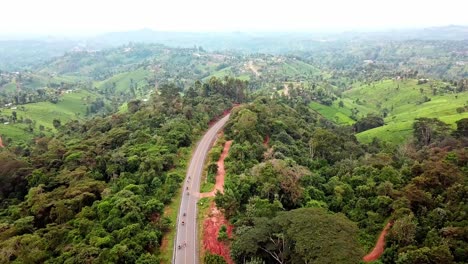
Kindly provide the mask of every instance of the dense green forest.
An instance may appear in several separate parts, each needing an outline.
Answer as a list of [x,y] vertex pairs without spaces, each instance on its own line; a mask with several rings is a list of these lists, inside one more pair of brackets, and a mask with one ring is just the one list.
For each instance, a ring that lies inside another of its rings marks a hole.
[[[176,223],[163,213],[177,199],[194,146],[211,122],[231,108],[231,116],[224,130],[224,139],[234,141],[226,159],[226,177],[224,193],[217,193],[214,200],[234,230],[230,239],[224,226],[222,242],[229,246],[232,260],[236,263],[360,263],[364,255],[372,249],[379,234],[389,222],[392,226],[386,239],[384,254],[374,263],[466,263],[468,256],[468,186],[468,54],[462,28],[448,28],[430,36],[411,30],[398,36],[365,34],[337,35],[318,34],[250,35],[235,33],[215,37],[205,34],[161,33],[144,30],[123,35],[115,33],[97,37],[86,43],[60,41],[50,45],[34,41],[0,42],[0,263],[168,263],[161,249],[164,237]],[[214,184],[217,165],[213,156],[208,167],[210,186]],[[205,260],[211,263],[225,263],[221,256],[206,253]],[[220,145],[212,151],[216,157],[222,149]]]
[[468,179],[467,132],[467,118],[459,120],[456,131],[437,119],[425,118],[417,119],[413,128],[414,142],[396,147],[384,144],[377,140],[367,145],[360,144],[348,128],[334,125],[315,114],[304,102],[260,97],[253,102],[235,110],[226,129],[226,138],[234,140],[227,162],[227,179],[224,195],[217,193],[216,202],[235,226],[236,231],[231,250],[232,257],[238,263],[257,263],[258,257],[266,263],[358,263],[362,257],[364,250],[369,251],[373,246],[376,237],[387,221],[394,222],[381,263],[464,263],[468,256],[466,234],[466,184]]
[[246,82],[234,79],[219,80],[214,78],[208,83],[194,83],[183,98],[179,93],[179,88],[173,84],[162,85],[149,101],[134,100],[128,103],[128,112],[108,116],[104,118],[98,117],[85,122],[75,121],[62,126],[54,138],[42,138],[29,148],[15,147],[0,152],[0,195],[1,201],[0,222],[0,262],[29,263],[158,263],[161,239],[171,223],[168,218],[162,217],[162,210],[172,199],[184,177],[184,170],[192,144],[207,127],[209,121],[236,103],[242,103],[245,99]]

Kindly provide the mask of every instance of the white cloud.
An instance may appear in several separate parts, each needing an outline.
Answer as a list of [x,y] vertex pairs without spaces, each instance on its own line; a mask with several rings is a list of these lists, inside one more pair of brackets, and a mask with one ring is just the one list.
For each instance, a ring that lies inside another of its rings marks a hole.
[[451,24],[468,24],[468,17],[465,13],[468,8],[468,1],[456,0],[437,1],[433,0],[394,0],[390,1],[368,0],[324,0],[320,1],[286,0],[281,1],[245,0],[226,1],[220,0],[198,0],[194,1],[176,0],[154,1],[146,0],[5,0],[0,5],[0,33],[65,33],[119,31],[145,28],[182,31],[202,31],[263,30],[274,31],[279,30],[354,29],[363,28],[368,29],[431,26],[437,26]]

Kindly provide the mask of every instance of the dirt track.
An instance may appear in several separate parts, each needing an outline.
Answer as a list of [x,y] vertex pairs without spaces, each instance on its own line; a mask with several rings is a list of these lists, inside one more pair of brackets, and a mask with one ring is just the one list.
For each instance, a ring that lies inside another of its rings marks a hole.
[[223,151],[217,163],[218,168],[216,178],[216,182],[214,187],[212,191],[211,192],[203,193],[200,194],[200,198],[209,197],[214,197],[216,193],[216,191],[221,191],[219,192],[224,193],[224,189],[225,171],[224,161],[228,154],[230,148],[232,144],[232,140],[225,142],[225,143]]
[[232,264],[234,263],[230,256],[230,251],[229,246],[226,242],[218,241],[217,239],[219,231],[222,225],[225,225],[227,228],[228,237],[232,237],[232,232],[233,228],[228,222],[225,218],[221,211],[216,208],[216,207],[213,201],[210,206],[210,210],[209,217],[204,220],[203,225],[203,250],[210,253],[219,255],[224,257],[224,258],[228,264]]
[[363,257],[363,261],[365,262],[369,262],[374,261],[380,258],[384,251],[385,241],[385,237],[387,234],[389,230],[392,225],[392,222],[389,222],[381,233],[378,239],[374,248],[370,253]]
[[[234,263],[230,257],[229,245],[227,243],[217,240],[219,230],[223,224],[227,227],[228,236],[231,237],[233,228],[228,222],[220,210],[216,208],[215,203],[211,202],[209,216],[203,221],[203,251],[204,251],[223,256],[227,263],[230,264]],[[207,197],[214,197],[216,192],[217,191],[224,192],[225,169],[224,162],[225,158],[228,156],[229,150],[232,144],[232,140],[225,142],[222,154],[217,162],[218,167],[215,186],[211,192],[203,193],[200,194],[200,198]]]
[[249,61],[248,66],[251,71],[257,76],[255,77],[259,77],[260,75],[260,73],[259,73],[257,68],[255,66],[254,68],[253,61]]

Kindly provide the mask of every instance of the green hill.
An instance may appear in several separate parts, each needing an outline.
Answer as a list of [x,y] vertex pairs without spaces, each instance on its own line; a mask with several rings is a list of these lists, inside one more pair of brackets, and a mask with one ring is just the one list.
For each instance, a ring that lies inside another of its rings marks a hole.
[[115,92],[127,92],[132,84],[132,83],[136,85],[137,91],[139,87],[143,87],[148,85],[148,80],[147,82],[148,77],[152,74],[148,70],[141,68],[138,69],[133,71],[131,71],[117,74],[103,81],[95,82],[95,86],[99,89],[103,89],[115,87]]
[[341,100],[343,103],[343,107],[339,107],[339,100],[333,102],[332,106],[325,106],[314,102],[310,104],[311,108],[317,111],[326,118],[339,124],[350,124],[354,123],[353,118],[354,111],[354,119],[359,119],[371,113],[385,116],[385,125],[381,127],[376,128],[357,134],[358,139],[364,142],[369,142],[375,137],[389,142],[396,143],[401,142],[409,138],[412,132],[412,125],[415,118],[424,117],[438,118],[443,121],[449,124],[454,125],[457,120],[468,117],[468,112],[458,113],[456,109],[468,105],[468,92],[456,93],[452,92],[450,86],[446,83],[436,81],[432,81],[422,84],[418,84],[418,81],[413,79],[404,81],[390,80],[385,80],[367,85],[358,85],[343,93]]
[[[49,102],[44,102],[32,103],[19,106],[15,109],[0,109],[0,116],[9,117],[16,111],[18,121],[22,119],[22,122],[3,124],[5,123],[0,124],[0,135],[5,139],[9,138],[16,142],[25,142],[33,138],[40,133],[49,134],[49,135],[56,130],[53,125],[53,120],[56,119],[60,120],[62,124],[75,119],[82,119],[85,117],[87,108],[89,102],[97,98],[97,95],[84,90],[80,90],[72,93],[64,94],[56,104]],[[31,133],[29,122],[34,130]],[[40,130],[40,126],[44,127],[43,131]]]

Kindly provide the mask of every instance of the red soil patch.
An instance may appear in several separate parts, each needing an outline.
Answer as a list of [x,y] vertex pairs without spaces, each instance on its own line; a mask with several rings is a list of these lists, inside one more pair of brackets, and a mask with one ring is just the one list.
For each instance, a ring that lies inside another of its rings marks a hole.
[[382,255],[384,251],[385,241],[385,237],[393,223],[389,221],[381,233],[379,237],[373,250],[367,255],[363,257],[363,261],[365,262],[369,262],[377,260]]
[[232,144],[232,140],[230,141],[226,141],[224,147],[223,151],[217,163],[218,168],[216,178],[216,182],[214,188],[211,192],[206,193],[202,193],[200,194],[200,198],[209,197],[214,197],[216,192],[217,191],[221,191],[219,192],[224,193],[225,169],[224,162],[224,161],[228,154],[230,148]]
[[1,136],[0,137],[0,147],[2,148],[6,147],[3,145],[3,142]]
[[227,227],[227,232],[229,237],[232,237],[233,226],[229,225],[228,221],[224,217],[220,210],[218,210],[213,201],[210,206],[210,210],[209,217],[204,220],[203,227],[203,251],[208,252],[222,256],[228,264],[233,264],[234,262],[230,257],[230,253],[229,246],[226,242],[218,241],[217,239],[219,230],[223,224]]
[[264,146],[267,147],[268,147],[270,139],[270,137],[268,134],[265,138],[264,142],[263,143]]

